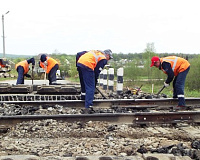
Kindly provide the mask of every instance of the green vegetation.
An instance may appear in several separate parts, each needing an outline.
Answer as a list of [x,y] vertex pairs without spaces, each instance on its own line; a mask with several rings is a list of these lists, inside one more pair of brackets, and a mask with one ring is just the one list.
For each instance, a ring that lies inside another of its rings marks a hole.
[[[12,59],[19,58],[26,58],[31,57],[27,54],[28,55],[18,55],[10,54],[6,54],[6,58]],[[3,55],[4,54],[0,53],[0,57],[3,57]]]
[[[125,88],[129,87],[130,89],[133,88],[137,88],[141,86],[142,84],[142,89],[141,87],[142,92],[151,94],[152,92],[152,84],[153,86],[153,92],[154,94],[158,93],[158,92],[163,86],[163,81],[161,80],[159,81],[150,83],[142,82],[126,82],[124,84],[124,88]],[[196,90],[189,90],[187,86],[185,88],[185,97],[200,97],[200,92]],[[162,95],[162,93],[167,95],[167,97],[171,98],[173,95],[173,89],[171,85],[169,87],[164,89],[161,93]]]

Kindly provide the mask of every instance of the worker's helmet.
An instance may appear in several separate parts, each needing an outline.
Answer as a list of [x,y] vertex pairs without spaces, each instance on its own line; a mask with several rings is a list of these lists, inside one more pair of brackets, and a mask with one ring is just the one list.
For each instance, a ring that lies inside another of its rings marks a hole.
[[108,55],[109,55],[110,59],[113,59],[112,52],[110,49],[106,49],[108,50],[104,50],[104,53]]

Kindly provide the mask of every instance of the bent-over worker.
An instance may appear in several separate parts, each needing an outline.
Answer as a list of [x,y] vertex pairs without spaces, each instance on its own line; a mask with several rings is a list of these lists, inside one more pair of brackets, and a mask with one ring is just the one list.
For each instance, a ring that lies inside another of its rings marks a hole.
[[39,66],[43,68],[46,73],[48,74],[49,85],[56,85],[57,83],[56,77],[56,73],[59,67],[58,62],[54,59],[50,57],[48,57],[44,54],[42,54],[40,58],[39,65]]
[[35,63],[35,59],[33,58],[26,60],[20,62],[15,65],[15,67],[18,73],[18,78],[16,84],[24,84],[24,76],[29,77],[27,78],[31,78],[31,75],[27,74],[29,70],[29,64],[32,63],[32,68],[34,68]]
[[167,78],[164,83],[164,86],[167,87],[169,86],[172,81],[173,81],[173,98],[178,98],[178,106],[174,108],[176,109],[174,110],[181,110],[186,108],[184,94],[185,80],[188,73],[190,69],[190,63],[185,59],[180,57],[174,56],[170,56],[162,58],[160,58],[156,56],[155,56],[151,58],[151,63],[150,67],[154,66],[161,70],[166,74],[167,74]]
[[[91,113],[92,109],[94,96],[95,90],[96,85],[99,74],[106,64],[107,64],[108,60],[112,59],[112,51],[109,49],[104,51],[96,50],[92,50],[87,52],[80,56],[77,63],[77,69],[78,69],[81,86],[81,90],[82,94],[86,93],[85,94],[85,108],[83,112],[84,113]],[[83,96],[82,95],[82,100],[83,98]]]

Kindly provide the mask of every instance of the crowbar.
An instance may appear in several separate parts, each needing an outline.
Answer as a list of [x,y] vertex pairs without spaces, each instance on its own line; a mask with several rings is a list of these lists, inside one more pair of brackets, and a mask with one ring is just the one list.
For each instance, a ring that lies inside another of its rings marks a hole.
[[144,85],[142,84],[138,89],[136,92],[136,95],[138,95],[138,93],[142,87]]
[[45,86],[46,84],[46,80],[47,72],[46,74],[47,67],[45,66],[44,72],[45,71],[44,80]]
[[165,84],[159,91],[157,94],[158,96],[160,94],[165,87]]
[[96,90],[101,94],[104,99],[107,99],[105,95],[96,87]]
[[33,73],[34,65],[32,65],[32,86],[33,84],[34,74]]

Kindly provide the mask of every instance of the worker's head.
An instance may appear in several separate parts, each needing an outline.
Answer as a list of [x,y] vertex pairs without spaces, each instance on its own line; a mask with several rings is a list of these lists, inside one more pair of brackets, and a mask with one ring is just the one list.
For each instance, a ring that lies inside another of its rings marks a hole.
[[27,60],[28,64],[32,63],[32,65],[35,65],[35,59],[33,58],[31,58]]
[[[104,51],[104,52],[106,56],[107,59],[109,60],[109,59],[113,59],[112,55],[112,51],[109,49],[105,50]],[[108,57],[109,58],[107,58],[107,57]]]
[[47,56],[44,54],[42,54],[40,58],[41,62],[45,62],[47,60]]
[[154,56],[153,58],[152,56],[151,63],[150,67],[154,66],[158,68],[159,68],[160,64],[160,58],[158,56]]

